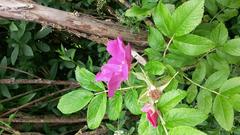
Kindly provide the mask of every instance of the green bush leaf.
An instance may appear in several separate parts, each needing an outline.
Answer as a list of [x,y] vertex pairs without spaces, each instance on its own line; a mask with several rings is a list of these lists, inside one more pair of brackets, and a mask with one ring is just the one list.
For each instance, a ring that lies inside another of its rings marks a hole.
[[179,126],[177,127],[176,127],[172,129],[171,129],[169,134],[172,135],[208,135],[206,134],[205,133],[191,127],[185,126]]
[[200,84],[201,84],[204,79],[205,78],[207,69],[205,61],[200,61],[198,65],[197,64],[196,68],[192,74],[192,80],[197,83]]
[[[7,58],[8,57],[4,56],[1,61],[0,64],[1,67],[7,67],[8,62],[7,64]],[[5,68],[1,68],[0,73],[0,77],[3,77],[4,73],[5,75],[6,69]]]
[[221,45],[225,43],[227,41],[228,35],[228,31],[226,27],[223,23],[219,23],[216,27],[216,29],[215,27],[211,33],[211,40],[215,42],[217,45]]
[[182,90],[171,90],[171,91],[164,93],[159,100],[158,104],[157,104],[161,111],[164,112],[169,111],[167,110],[171,109],[177,105],[180,101],[186,97],[186,92]]
[[170,128],[171,128],[179,126],[193,126],[193,127],[203,122],[208,116],[208,115],[196,109],[190,108],[176,108],[167,112],[166,116],[165,114],[164,117],[166,122],[166,126]]
[[240,99],[239,101],[240,97],[240,94],[236,94],[232,96],[229,98],[229,100],[232,105],[234,109],[235,110],[239,112],[240,112]]
[[229,40],[228,42],[224,44],[224,46],[223,51],[224,51],[229,54],[235,56],[240,56],[240,38],[236,38],[236,39]]
[[160,51],[162,51],[164,48],[164,39],[162,35],[158,30],[153,27],[149,27],[148,42],[150,47],[155,50]]
[[228,131],[230,131],[233,126],[234,114],[232,105],[229,102],[229,101],[222,97],[218,95],[215,99],[214,101],[213,108],[213,114],[215,118],[221,127]]
[[11,61],[12,65],[15,65],[15,63],[18,57],[19,53],[19,46],[18,45],[16,46],[15,47],[12,53],[11,54]]
[[9,91],[8,87],[5,85],[1,84],[0,87],[0,91],[2,95],[3,96],[9,98],[11,97],[11,93]]
[[224,6],[232,8],[239,8],[240,6],[240,1],[238,0],[218,0],[216,1]]
[[191,0],[184,3],[176,9],[172,16],[173,20],[174,34],[176,36],[181,36],[189,33],[195,29],[201,22],[203,16],[204,8],[204,0]]
[[48,26],[43,26],[36,34],[34,37],[34,39],[40,39],[45,37],[50,33],[52,32],[52,28]]
[[87,115],[87,124],[90,129],[94,129],[98,127],[101,123],[101,122],[104,117],[106,110],[107,98],[106,93],[101,93],[103,94],[100,94],[94,97],[88,106]]
[[138,94],[136,90],[128,90],[125,95],[124,102],[125,100],[125,105],[132,114],[138,115],[142,113],[141,111],[141,107],[139,103],[138,102]]
[[174,46],[175,47],[181,52],[187,55],[194,56],[200,55],[209,51],[215,47],[215,44],[210,40],[204,37],[199,36],[191,34],[187,35],[181,37],[178,37],[173,40]]
[[70,114],[76,112],[80,110],[87,105],[90,100],[92,99],[93,95],[93,93],[89,91],[82,89],[78,89],[76,90],[75,90],[64,95],[60,98],[57,108],[63,113],[66,114]]
[[159,3],[155,9],[152,16],[153,16],[153,19],[155,24],[160,31],[166,36],[171,37],[173,33],[172,27],[172,23],[173,23],[172,17],[170,12],[166,6],[160,2]]
[[110,120],[117,120],[119,118],[122,108],[123,98],[120,92],[116,92],[116,93],[113,97],[108,100],[108,106],[107,113]]
[[24,45],[23,48],[23,52],[25,56],[33,56],[34,55],[33,52],[32,48],[28,45]]
[[96,82],[95,75],[86,69],[84,68],[77,67],[75,71],[75,75],[76,79],[80,84],[83,88],[93,91],[101,91],[105,89],[105,88],[102,82]]
[[217,89],[221,87],[226,80],[227,82],[227,79],[229,75],[229,71],[227,70],[219,70],[221,71],[217,71],[213,73],[213,74],[209,76],[204,85],[206,87],[213,90]]
[[198,93],[197,86],[193,84],[189,86],[187,90],[187,95],[186,100],[188,103],[192,103],[196,97]]
[[162,75],[164,72],[166,68],[165,67],[161,62],[157,61],[150,61],[145,65],[144,69],[149,73],[155,75]]
[[201,89],[197,97],[197,107],[198,109],[206,114],[210,113],[212,108],[212,104],[213,98],[211,94],[212,93],[206,90]]
[[138,6],[134,5],[132,7],[125,12],[125,16],[132,17],[136,17],[140,19],[141,19],[149,15],[151,10],[147,8],[142,8]]
[[223,84],[220,89],[221,90],[219,90],[221,94],[226,95],[233,95],[238,93],[239,95],[240,93],[240,77],[234,77],[236,78],[232,78],[223,83]]

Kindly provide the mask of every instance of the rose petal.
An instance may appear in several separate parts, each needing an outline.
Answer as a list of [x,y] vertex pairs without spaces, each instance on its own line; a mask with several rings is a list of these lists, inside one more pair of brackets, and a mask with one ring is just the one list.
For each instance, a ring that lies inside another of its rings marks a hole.
[[107,46],[107,50],[112,57],[115,57],[121,59],[121,60],[125,58],[125,53],[124,46],[125,46],[123,42],[119,36],[116,40],[112,40],[108,41]]
[[120,87],[122,80],[120,74],[113,74],[113,75],[109,82],[108,83],[108,96],[110,97],[114,96],[116,90]]

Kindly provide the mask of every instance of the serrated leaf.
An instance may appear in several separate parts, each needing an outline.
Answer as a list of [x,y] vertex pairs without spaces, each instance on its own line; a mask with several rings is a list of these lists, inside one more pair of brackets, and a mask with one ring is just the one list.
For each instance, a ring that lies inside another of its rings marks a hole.
[[204,9],[204,0],[191,0],[184,3],[176,9],[174,13],[173,14],[172,19],[173,17],[174,36],[181,36],[189,33],[192,31],[201,23],[203,15]]
[[212,104],[213,98],[210,92],[206,90],[202,90],[204,89],[200,90],[200,91],[197,97],[197,107],[198,109],[206,114],[210,113],[212,108]]
[[149,61],[144,67],[145,70],[149,73],[155,75],[162,75],[165,71],[166,68],[164,67],[166,66],[162,65],[164,64],[158,61]]
[[50,33],[52,32],[52,28],[48,26],[43,26],[36,34],[34,37],[34,39],[40,39],[45,37]]
[[66,114],[70,114],[76,112],[80,110],[87,105],[90,100],[92,99],[93,95],[93,93],[89,91],[82,89],[79,89],[75,90],[66,94],[61,97],[57,106],[57,107],[62,113]]
[[122,108],[123,98],[120,92],[116,92],[116,93],[113,97],[108,100],[108,107],[107,111],[108,109],[107,113],[110,120],[117,120],[119,118]]
[[132,17],[136,17],[140,19],[141,19],[149,15],[151,10],[147,8],[142,8],[138,6],[134,5],[131,7],[131,8],[126,11],[125,16]]
[[234,114],[232,105],[229,102],[229,101],[222,97],[218,95],[215,99],[214,101],[213,108],[213,114],[215,118],[221,127],[228,131],[230,131],[233,126]]
[[138,102],[138,94],[136,90],[128,90],[125,95],[124,99],[125,105],[131,113],[137,115],[142,113],[141,111],[141,107],[139,103]]
[[223,23],[220,23],[212,30],[211,35],[210,37],[212,41],[214,41],[217,45],[221,45],[225,43],[227,41],[228,35],[228,31],[226,27]]
[[156,8],[155,7],[152,17],[153,15],[153,19],[155,24],[160,31],[166,36],[171,37],[173,33],[172,26],[173,21],[172,18],[171,14],[169,10],[165,5],[160,2],[159,3]]
[[240,112],[240,99],[239,101],[240,97],[240,94],[236,94],[232,96],[229,98],[229,100],[232,105],[234,109],[235,110],[239,112]]
[[87,124],[90,129],[94,129],[100,126],[101,122],[104,117],[106,111],[107,97],[106,93],[101,93],[103,94],[100,94],[94,97],[88,106],[87,115]]
[[95,75],[86,69],[84,68],[77,67],[75,71],[75,75],[76,79],[80,84],[83,88],[93,91],[101,91],[105,89],[105,88],[102,82],[96,82]]
[[233,95],[239,93],[240,93],[240,77],[235,77],[230,79],[226,81],[225,81],[219,90],[221,94],[226,95]]
[[236,56],[240,56],[240,38],[236,38],[236,39],[229,40],[228,42],[224,44],[224,46],[223,51],[231,55]]
[[213,74],[209,76],[204,85],[206,87],[212,90],[214,90],[220,88],[225,81],[227,81],[227,79],[229,75],[229,71],[227,70],[219,70],[221,71],[217,71],[213,73]]
[[148,42],[150,47],[155,50],[158,51],[162,51],[164,48],[164,39],[161,33],[157,29],[153,27],[149,27]]
[[215,47],[215,44],[210,40],[204,37],[199,36],[191,34],[183,36],[175,38],[174,39],[173,41],[174,45],[172,46],[176,47],[177,50],[187,55],[194,56],[200,55],[209,51]]
[[198,65],[197,64],[196,68],[192,74],[192,80],[197,83],[200,84],[201,84],[204,79],[206,75],[206,65],[205,61],[200,61]]
[[205,133],[191,127],[185,126],[179,126],[177,127],[176,127],[172,129],[171,129],[169,134],[172,135],[208,135],[206,134]]
[[187,90],[187,95],[186,100],[188,103],[192,103],[196,97],[198,93],[197,86],[196,86],[193,84],[189,86]]
[[232,8],[239,8],[240,6],[240,1],[238,0],[218,0],[216,1],[224,6]]
[[186,97],[186,92],[182,90],[171,90],[171,91],[164,93],[159,100],[158,104],[157,105],[160,109],[162,112],[166,112],[176,106],[179,102]]
[[193,126],[193,127],[203,122],[208,116],[208,115],[196,109],[190,108],[176,108],[167,112],[165,116],[164,114],[164,118],[166,122],[166,126],[169,128],[171,128],[179,126]]

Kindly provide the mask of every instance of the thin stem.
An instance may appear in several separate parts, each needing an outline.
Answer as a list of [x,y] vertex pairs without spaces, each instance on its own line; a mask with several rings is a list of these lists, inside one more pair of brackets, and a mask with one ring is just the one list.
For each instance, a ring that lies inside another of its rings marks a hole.
[[161,114],[159,112],[158,115],[160,119],[162,125],[165,133],[167,135],[169,135],[168,131],[165,125],[166,123],[163,118]]
[[217,95],[221,95],[221,94],[213,90],[200,85],[200,84],[197,83],[192,80],[185,75],[183,74],[184,79],[185,78],[193,84],[201,88],[209,91]]
[[[122,88],[121,88],[116,91],[122,91],[131,89],[136,88],[141,88],[146,87],[144,85],[140,85],[138,86],[134,86]],[[103,90],[105,91],[98,92],[93,95],[98,95],[103,93],[107,93],[109,91],[107,90]]]
[[165,59],[165,57],[170,45],[171,44],[174,37],[174,34],[169,41],[167,45],[165,50],[164,51],[163,56]]
[[223,8],[217,13],[215,15],[210,21],[210,23],[220,14],[224,9],[225,11],[225,7]]

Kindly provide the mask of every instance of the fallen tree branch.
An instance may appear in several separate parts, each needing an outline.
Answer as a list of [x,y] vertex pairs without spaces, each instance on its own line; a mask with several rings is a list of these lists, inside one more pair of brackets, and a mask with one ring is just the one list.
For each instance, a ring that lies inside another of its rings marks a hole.
[[16,79],[13,78],[9,79],[0,79],[0,84],[31,84],[46,85],[67,85],[76,86],[80,86],[78,82],[73,81],[69,81],[55,80],[38,79]]
[[39,5],[28,0],[0,0],[0,17],[4,18],[22,20],[35,22],[44,25],[49,25],[54,28],[66,30],[78,36],[84,37],[94,41],[99,42],[106,43],[108,39],[112,39],[117,37],[117,36],[121,35],[125,41],[130,42],[134,44],[142,47],[146,45],[146,41],[147,33],[144,31],[142,31],[137,34],[132,33],[129,28],[120,25],[109,21],[98,20],[91,16],[80,13],[76,15],[72,13],[67,12]]

